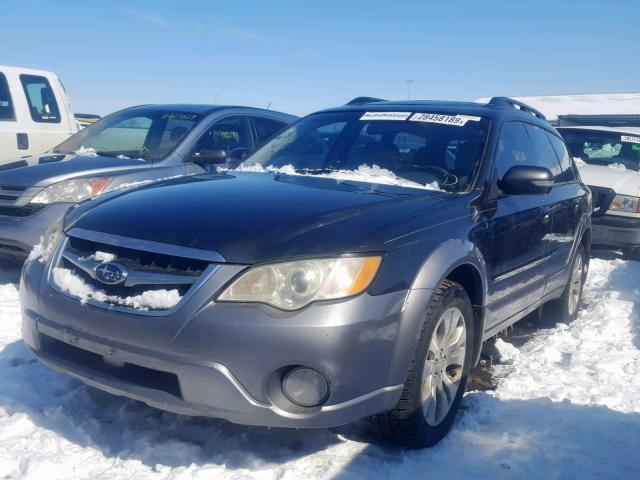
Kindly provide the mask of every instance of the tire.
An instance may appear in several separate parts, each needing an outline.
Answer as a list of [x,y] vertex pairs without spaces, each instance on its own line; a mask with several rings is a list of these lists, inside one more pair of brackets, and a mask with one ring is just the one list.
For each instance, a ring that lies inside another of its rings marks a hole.
[[544,316],[557,323],[568,323],[576,319],[577,315],[581,308],[583,296],[583,289],[588,268],[588,261],[584,247],[580,245],[577,250],[571,264],[569,277],[569,281],[561,297],[555,300],[549,301],[544,307],[543,312]]
[[[473,357],[473,315],[471,303],[465,289],[455,282],[444,280],[436,290],[429,306],[400,400],[393,410],[370,418],[370,425],[374,431],[386,438],[390,442],[410,448],[423,448],[435,445],[447,434],[459,409]],[[440,354],[433,354],[438,351],[438,342],[445,339],[454,347],[449,347],[449,355],[445,355],[446,349],[439,350]]]

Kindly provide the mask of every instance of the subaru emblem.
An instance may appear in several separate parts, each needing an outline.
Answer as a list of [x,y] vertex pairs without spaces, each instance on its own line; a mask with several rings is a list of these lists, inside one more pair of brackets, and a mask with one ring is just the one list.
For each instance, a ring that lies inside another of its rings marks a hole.
[[118,285],[124,283],[128,274],[126,267],[120,264],[107,262],[97,265],[94,269],[96,279],[105,284],[110,285]]

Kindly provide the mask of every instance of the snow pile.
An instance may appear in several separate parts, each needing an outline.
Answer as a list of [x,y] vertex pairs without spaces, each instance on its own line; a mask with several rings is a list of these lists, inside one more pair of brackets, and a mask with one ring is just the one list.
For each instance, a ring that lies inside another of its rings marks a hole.
[[52,371],[37,361],[21,340],[18,289],[12,282],[0,286],[0,479],[87,479],[100,480],[139,479],[227,479],[277,480],[471,478],[507,480],[562,479],[640,479],[640,285],[640,262],[593,260],[586,289],[586,307],[572,324],[542,329],[520,348],[506,377],[500,380],[494,392],[474,392],[466,394],[462,409],[448,437],[429,451],[404,451],[375,441],[360,424],[328,430],[293,430],[244,427],[213,419],[174,415],[90,388],[75,379]]
[[89,300],[94,300],[98,302],[118,305],[140,310],[164,310],[172,308],[179,303],[182,298],[177,289],[169,290],[164,289],[158,290],[150,290],[134,296],[122,297],[115,295],[108,295],[104,291],[97,289],[86,283],[83,279],[76,275],[70,270],[65,268],[55,267],[53,270],[53,282],[60,290],[70,295],[78,298],[84,304]]
[[188,176],[197,175],[197,173],[191,173],[187,174],[181,174],[172,176],[153,179],[148,179],[139,181],[124,183],[117,186],[112,190],[136,188],[141,186],[159,182],[171,180]]
[[88,257],[82,259],[92,260],[98,262],[104,263],[111,262],[115,261],[118,257],[114,254],[106,252],[96,251],[96,252]]
[[289,175],[309,176],[334,179],[339,182],[344,181],[354,181],[398,186],[410,188],[416,188],[429,190],[442,191],[436,181],[428,184],[422,184],[399,177],[391,171],[380,167],[376,165],[370,166],[365,164],[361,165],[355,170],[337,170],[326,173],[315,174],[305,173],[301,170],[297,172],[293,165],[288,165],[280,167],[275,167],[269,166],[265,168],[259,164],[247,166],[242,164],[234,170],[220,169],[220,171],[227,171],[232,172],[237,171],[242,172],[275,173]]
[[27,257],[27,261],[33,261],[37,260],[43,263],[47,262],[53,253],[61,237],[62,233],[59,229],[53,229],[55,230],[46,232],[45,235],[40,237],[39,243],[35,245]]
[[499,359],[501,363],[508,364],[512,363],[517,357],[520,353],[519,349],[513,345],[509,343],[504,341],[501,337],[495,340],[494,345],[499,355]]
[[82,146],[78,149],[74,153],[79,156],[90,157],[94,157],[99,156],[94,148],[90,147],[84,148],[86,147]]
[[608,168],[609,168],[617,170],[626,170],[626,169],[625,165],[618,163],[607,164]]
[[579,166],[587,165],[587,161],[586,163],[582,158],[578,157],[573,157],[573,160],[576,165]]

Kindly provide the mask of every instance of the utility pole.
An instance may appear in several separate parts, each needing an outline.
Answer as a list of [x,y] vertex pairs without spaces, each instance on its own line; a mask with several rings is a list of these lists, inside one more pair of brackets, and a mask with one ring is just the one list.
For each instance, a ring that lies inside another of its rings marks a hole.
[[407,85],[407,99],[410,100],[411,98],[411,85],[416,82],[413,80],[406,80],[405,82]]

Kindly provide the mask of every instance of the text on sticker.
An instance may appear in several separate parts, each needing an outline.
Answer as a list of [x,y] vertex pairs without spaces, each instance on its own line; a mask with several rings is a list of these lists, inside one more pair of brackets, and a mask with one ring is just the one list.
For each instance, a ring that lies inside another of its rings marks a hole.
[[627,136],[623,135],[622,137],[621,135],[621,141],[624,142],[632,143],[636,143],[640,144],[640,136]]
[[414,121],[449,125],[458,126],[463,126],[470,120],[477,121],[480,119],[476,117],[460,115],[449,115],[429,113],[415,113],[410,119],[410,121]]
[[397,120],[401,121],[406,120],[411,114],[411,112],[366,112],[359,120]]

